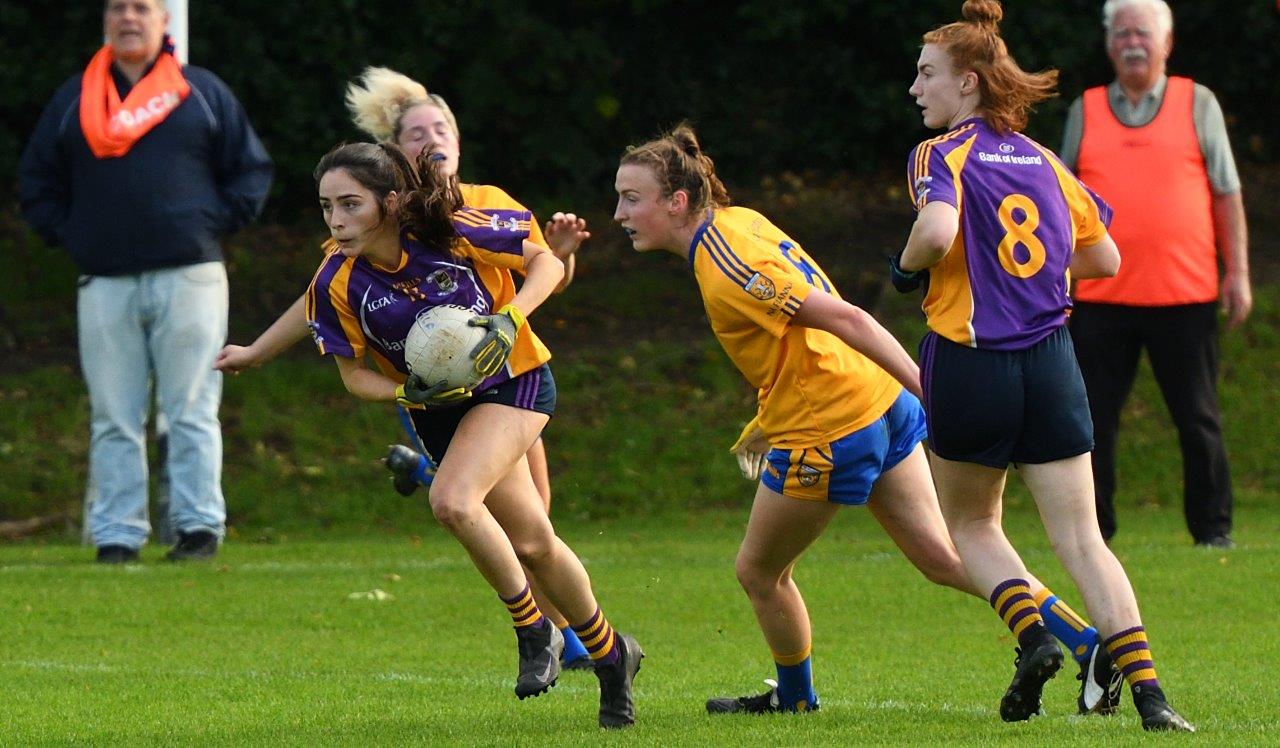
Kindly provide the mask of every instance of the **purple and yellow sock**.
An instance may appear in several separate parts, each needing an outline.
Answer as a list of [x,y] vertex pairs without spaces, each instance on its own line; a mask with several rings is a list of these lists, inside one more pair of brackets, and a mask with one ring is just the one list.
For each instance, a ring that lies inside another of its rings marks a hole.
[[1097,630],[1093,627],[1069,606],[1045,587],[1034,594],[1034,600],[1045,625],[1053,636],[1066,645],[1077,663],[1084,664],[1093,648],[1101,644]]
[[1020,646],[1027,648],[1036,642],[1042,634],[1048,633],[1030,590],[1028,582],[1022,579],[1009,579],[996,586],[989,599],[990,604],[1018,640]]
[[504,598],[499,596],[508,609],[513,620],[515,628],[522,628],[539,624],[544,618],[533,598],[529,585],[526,583],[522,591],[512,598]]
[[785,710],[807,711],[817,705],[817,696],[813,687],[811,653],[811,645],[805,647],[801,652],[791,655],[781,655],[773,653],[777,673],[779,706]]
[[619,656],[616,646],[614,631],[598,606],[593,615],[584,623],[572,626],[582,644],[586,649],[592,661],[598,665],[605,664],[612,664],[618,660]]
[[1115,664],[1121,671],[1126,681],[1136,696],[1139,689],[1145,692],[1153,691],[1163,697],[1151,654],[1144,627],[1137,626],[1118,633],[1106,640],[1105,645]]

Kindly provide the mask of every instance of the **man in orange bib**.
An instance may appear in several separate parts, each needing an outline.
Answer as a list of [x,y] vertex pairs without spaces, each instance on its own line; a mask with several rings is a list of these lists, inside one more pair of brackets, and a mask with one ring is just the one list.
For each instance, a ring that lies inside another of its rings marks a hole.
[[101,563],[135,562],[149,534],[145,425],[153,396],[168,426],[169,527],[177,531],[178,543],[166,556],[172,560],[207,559],[215,554],[225,530],[225,504],[220,483],[222,448],[218,415],[222,374],[212,370],[213,359],[225,341],[228,315],[227,278],[219,239],[254,219],[263,206],[272,176],[271,162],[230,89],[209,71],[179,63],[165,33],[168,17],[163,0],[107,0],[104,13],[105,44],[83,69],[64,82],[45,108],[19,164],[19,189],[24,217],[49,245],[65,247],[80,272],[77,302],[79,349],[91,406],[88,526]]
[[1111,84],[1088,89],[1069,109],[1061,155],[1064,162],[1115,209],[1112,231],[1123,261],[1115,278],[1079,281],[1071,327],[1088,394],[1095,430],[1094,472],[1099,523],[1105,539],[1114,536],[1115,450],[1120,411],[1132,385],[1140,353],[1144,347],[1178,432],[1183,461],[1184,510],[1189,530],[1198,546],[1231,547],[1232,495],[1216,390],[1218,370],[1217,305],[1224,309],[1229,328],[1246,320],[1252,306],[1247,253],[1247,232],[1239,180],[1219,104],[1209,89],[1186,78],[1166,76],[1166,63],[1172,48],[1172,13],[1164,0],[1108,0],[1103,9],[1108,53],[1118,78]]

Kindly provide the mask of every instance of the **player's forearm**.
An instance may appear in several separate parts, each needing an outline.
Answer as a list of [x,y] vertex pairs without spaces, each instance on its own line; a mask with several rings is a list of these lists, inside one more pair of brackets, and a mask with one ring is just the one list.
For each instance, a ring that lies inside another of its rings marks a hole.
[[922,396],[918,366],[897,340],[867,312],[820,290],[813,289],[792,318],[792,324],[827,331],[881,367],[915,395]]
[[910,355],[890,333],[865,311],[855,307],[850,307],[855,313],[836,328],[841,331],[836,333],[846,344],[858,351],[882,368],[916,396],[922,398],[919,368]]
[[1213,220],[1217,247],[1227,272],[1248,277],[1249,267],[1247,245],[1247,225],[1241,192],[1213,197]]
[[1114,241],[1108,233],[1102,240],[1092,245],[1077,248],[1072,254],[1069,267],[1072,278],[1077,280],[1115,277],[1120,267],[1121,257]]
[[271,360],[306,337],[308,332],[305,310],[305,296],[301,296],[248,347],[253,351],[257,364],[264,363]]
[[378,372],[371,370],[352,360],[335,357],[343,383],[348,392],[363,400],[375,402],[387,402],[396,400],[396,382]]
[[529,257],[524,281],[519,291],[510,303],[518,308],[526,318],[553,293],[561,282],[565,274],[564,263],[548,250],[542,250]]

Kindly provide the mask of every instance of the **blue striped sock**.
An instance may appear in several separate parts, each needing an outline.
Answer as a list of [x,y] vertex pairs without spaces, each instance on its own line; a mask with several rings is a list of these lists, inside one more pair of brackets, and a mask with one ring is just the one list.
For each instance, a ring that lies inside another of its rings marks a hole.
[[571,627],[567,625],[560,629],[564,638],[564,648],[561,659],[564,662],[571,662],[580,658],[589,656],[589,653],[576,634]]
[[806,649],[802,660],[793,664],[783,664],[780,659],[784,662],[795,658],[778,658],[775,654],[775,664],[778,682],[778,696],[781,709],[803,711],[816,707],[817,697],[813,686],[811,657]]
[[432,484],[436,470],[436,466],[432,460],[426,455],[420,453],[418,465],[412,475],[413,479],[419,484],[423,486],[428,487]]
[[1101,639],[1096,629],[1045,587],[1034,595],[1035,601],[1046,626],[1052,635],[1067,646],[1075,660],[1082,664],[1087,660],[1093,648],[1101,645]]

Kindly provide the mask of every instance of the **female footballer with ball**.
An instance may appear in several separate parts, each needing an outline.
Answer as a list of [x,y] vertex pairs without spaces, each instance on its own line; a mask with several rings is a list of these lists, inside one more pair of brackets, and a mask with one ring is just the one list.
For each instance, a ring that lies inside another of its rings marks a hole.
[[[441,459],[429,496],[434,517],[464,546],[478,570],[507,606],[516,627],[520,664],[515,693],[522,698],[540,693],[555,684],[563,642],[560,632],[541,613],[531,594],[524,566],[570,622],[593,659],[601,690],[599,720],[602,727],[623,727],[635,721],[630,686],[644,654],[633,637],[614,633],[597,604],[586,572],[575,554],[556,536],[533,481],[525,455],[555,409],[555,386],[547,362],[551,356],[525,320],[563,280],[563,265],[546,247],[528,240],[530,215],[527,211],[465,207],[455,178],[424,151],[415,169],[396,145],[360,143],[337,146],[315,168],[322,211],[336,246],[323,260],[305,297],[307,319],[320,354],[333,357],[348,391],[366,401],[397,402],[406,407],[429,453]],[[477,311],[472,323],[488,330],[472,355],[476,371],[485,378],[473,391],[421,380],[406,369],[402,343],[418,316],[430,307],[447,304]],[[518,292],[510,272],[525,275]]]
[[[792,574],[799,557],[823,532],[840,505],[866,505],[909,560],[931,580],[978,596],[947,533],[921,443],[925,433],[924,413],[914,393],[919,393],[919,369],[899,343],[866,312],[843,301],[819,265],[794,241],[755,210],[729,206],[729,196],[691,128],[684,124],[658,139],[626,150],[616,177],[617,205],[615,216],[638,251],[666,250],[687,261],[700,289],[711,326],[723,348],[758,393],[758,425],[767,450],[766,461],[735,567],[775,660],[777,679],[763,695],[708,700],[710,713],[806,711],[819,707],[812,679],[810,621]],[[1060,602],[1053,615],[1070,616],[1074,626],[1092,631]]]
[[925,34],[912,89],[926,126],[948,131],[915,147],[908,162],[918,216],[894,272],[896,283],[910,285],[927,268],[928,284],[924,305],[930,331],[921,345],[924,398],[935,477],[946,523],[970,577],[1020,641],[1015,676],[1000,705],[1004,720],[1025,719],[1039,709],[1042,685],[1059,668],[1063,655],[1041,619],[1023,563],[1001,528],[1002,495],[1009,464],[1015,464],[1034,497],[1053,548],[1079,588],[1114,661],[1125,676],[1146,730],[1195,730],[1167,704],[1158,680],[1134,593],[1122,566],[1103,542],[1096,519],[1090,461],[1093,434],[1084,387],[1066,328],[1069,278],[1107,277],[1118,271],[1120,256],[1105,227],[1111,210],[1076,179],[1050,150],[1021,134],[1030,106],[1053,95],[1058,72],[1026,73],[1011,58],[997,28],[1003,12],[997,0],[967,0],[961,20]]
[[[456,175],[461,157],[460,134],[455,116],[443,97],[430,92],[420,83],[387,68],[370,67],[346,89],[346,102],[357,127],[379,142],[396,143],[410,160],[428,150],[446,176]],[[218,356],[214,367],[231,374],[265,363],[308,336],[302,296],[249,346],[226,345]],[[394,444],[385,462],[393,472],[395,489],[403,495],[411,495],[419,485],[430,485],[436,464],[418,438],[405,408],[396,408],[414,449]],[[571,213],[557,212],[546,225],[545,237],[535,221],[530,224],[530,241],[549,247],[567,269],[558,289],[562,290],[572,279],[577,249],[590,236],[585,221]],[[590,659],[568,623],[534,583],[532,591],[540,607],[560,630],[565,639],[563,663],[569,669],[590,669]],[[527,209],[497,186],[463,183],[459,185],[465,205],[480,209],[495,208],[523,211]],[[549,513],[551,490],[543,439],[537,438],[527,454],[532,476]],[[327,253],[336,246],[331,238],[322,249]]]

